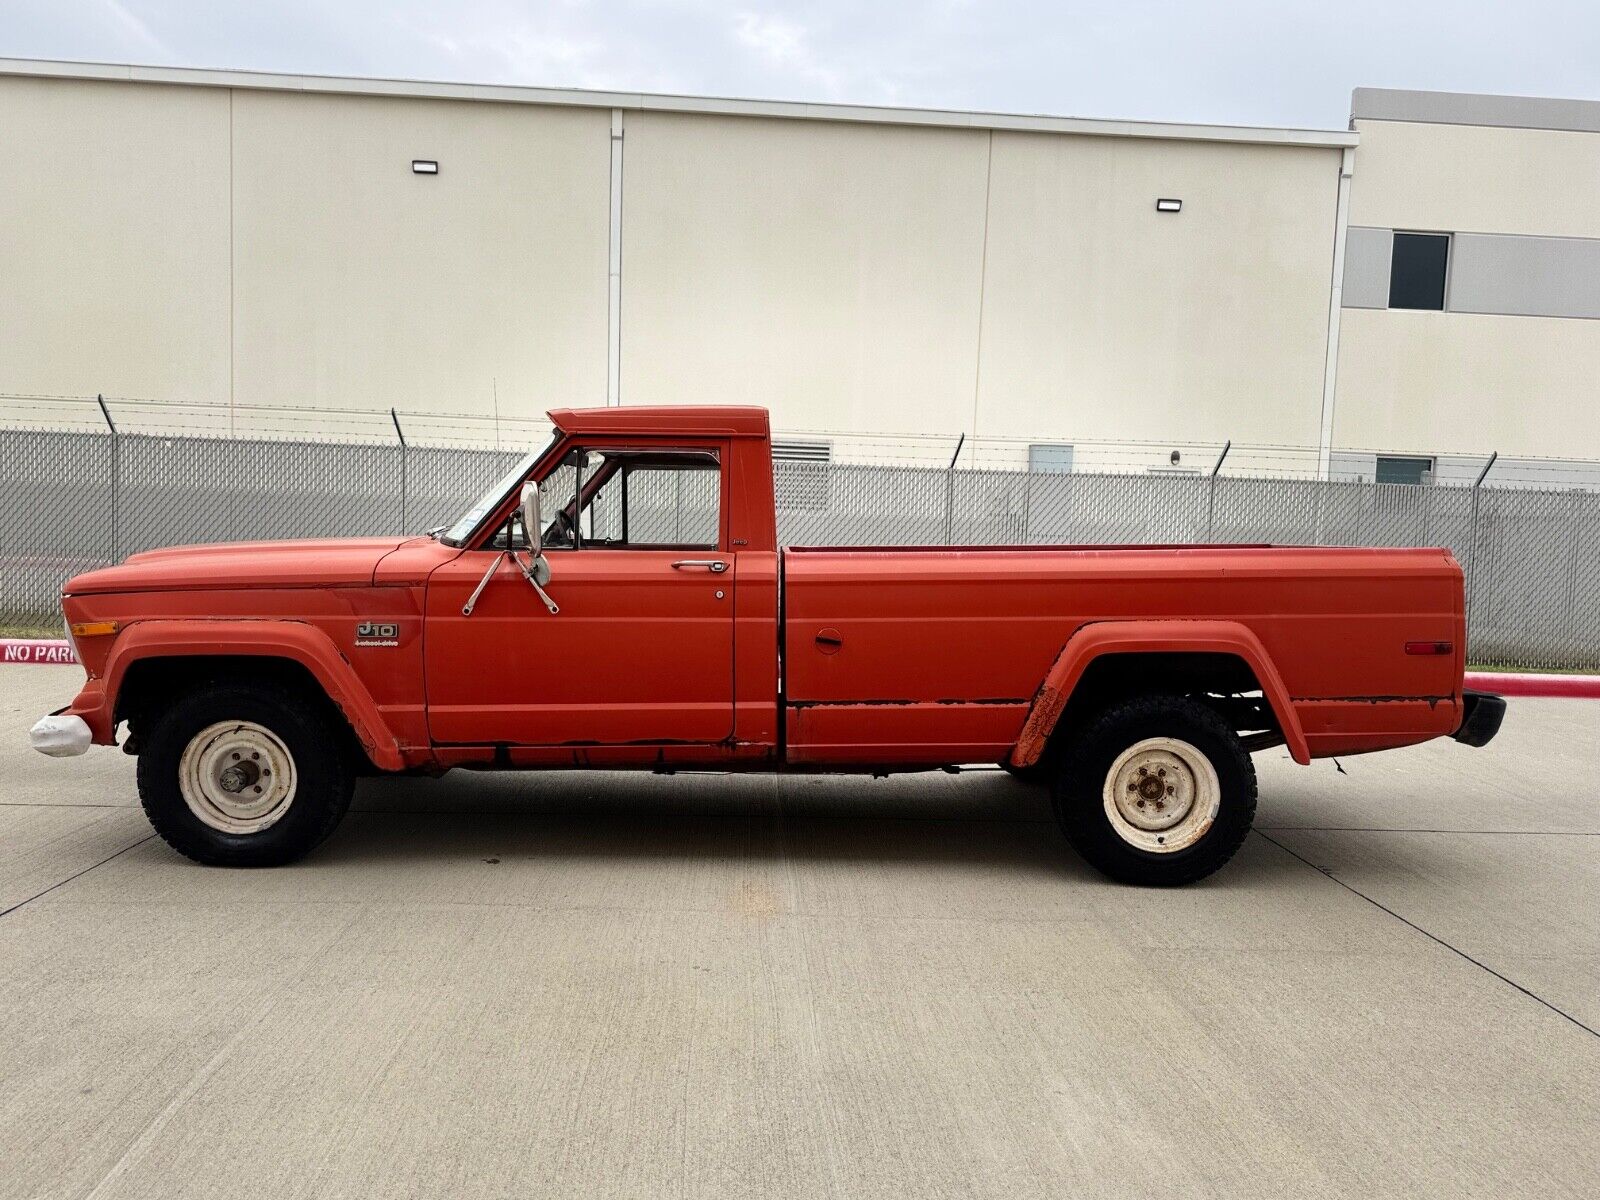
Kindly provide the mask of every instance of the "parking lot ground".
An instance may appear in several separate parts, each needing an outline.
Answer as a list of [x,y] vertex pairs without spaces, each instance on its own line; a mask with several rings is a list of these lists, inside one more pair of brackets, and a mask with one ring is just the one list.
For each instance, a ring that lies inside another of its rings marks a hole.
[[998,773],[864,778],[470,774],[364,783],[349,821],[314,857],[291,868],[254,872],[195,867],[151,835],[133,793],[133,761],[111,750],[53,762],[26,749],[26,727],[76,690],[77,668],[0,667],[0,1197],[640,1196],[1590,1196],[1600,1187],[1600,703],[1516,700],[1500,739],[1482,751],[1446,743],[1299,769],[1277,751],[1257,756],[1262,795],[1257,828],[1233,863],[1204,884],[1170,892],[1120,887],[1091,874],[1055,833],[1042,795]]

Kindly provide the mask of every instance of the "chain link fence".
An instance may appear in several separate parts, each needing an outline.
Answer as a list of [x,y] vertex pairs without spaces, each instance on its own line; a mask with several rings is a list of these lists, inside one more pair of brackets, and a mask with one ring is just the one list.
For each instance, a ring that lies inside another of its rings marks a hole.
[[[779,461],[775,466],[779,536],[787,544],[869,545],[1174,544],[1205,542],[1450,547],[1467,572],[1471,660],[1479,664],[1541,669],[1600,669],[1600,492],[1141,473],[1052,473]],[[59,587],[69,576],[144,549],[186,543],[293,537],[380,535],[446,525],[519,460],[521,452],[406,444],[0,429],[0,629],[13,634],[59,630]]]

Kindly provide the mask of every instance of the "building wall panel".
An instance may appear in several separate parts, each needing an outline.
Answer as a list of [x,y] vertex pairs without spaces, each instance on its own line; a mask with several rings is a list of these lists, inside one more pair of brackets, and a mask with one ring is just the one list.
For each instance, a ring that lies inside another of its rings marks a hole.
[[1344,310],[1334,444],[1346,447],[1383,448],[1431,453],[1497,450],[1511,456],[1593,457],[1600,444],[1600,408],[1594,404],[1594,381],[1600,377],[1600,323],[1584,320],[1444,312]]
[[953,432],[970,427],[975,387],[988,134],[972,131],[631,112],[626,116],[622,255],[621,396],[624,403],[755,403],[769,406],[779,429]]
[[[1197,439],[1316,445],[1325,359],[1340,158],[1335,150],[996,133],[990,206],[978,433],[1070,438]],[[1180,213],[1159,213],[1154,205],[1160,196],[1183,200]]]
[[1350,224],[1421,231],[1470,232],[1600,238],[1600,135],[1582,132],[1364,120],[1354,122],[1361,138],[1352,190]]
[[0,393],[132,396],[199,403],[226,403],[229,383],[229,93],[223,89],[0,77],[0,371]]
[[1553,238],[1459,233],[1452,239],[1447,306],[1451,311],[1592,319],[1600,317],[1600,239]]
[[1343,280],[1342,303],[1345,307],[1383,309],[1388,308],[1394,238],[1393,230],[1351,226],[1347,231],[1345,271]]
[[[503,413],[529,417],[559,405],[603,405],[606,394],[609,113],[594,110],[399,98],[240,91],[234,97],[235,396],[239,404],[373,407],[488,415],[497,401]],[[437,176],[413,175],[412,159],[437,160]]]

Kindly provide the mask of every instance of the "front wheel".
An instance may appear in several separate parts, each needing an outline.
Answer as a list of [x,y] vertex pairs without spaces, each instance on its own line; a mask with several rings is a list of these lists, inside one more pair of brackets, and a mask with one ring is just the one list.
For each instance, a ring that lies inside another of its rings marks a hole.
[[183,695],[153,722],[138,758],[137,778],[142,804],[155,831],[177,851],[203,864],[249,867],[282,865],[304,856],[332,833],[348,809],[353,789],[351,765],[320,704],[307,704],[304,697],[276,685],[215,683]]
[[1145,697],[1114,705],[1096,718],[1067,745],[1053,792],[1057,819],[1069,841],[1089,863],[1108,876],[1129,883],[1170,886],[1195,881],[1213,873],[1234,855],[1250,828],[1256,805],[1256,781],[1252,762],[1236,734],[1214,710],[1199,701],[1177,697]]

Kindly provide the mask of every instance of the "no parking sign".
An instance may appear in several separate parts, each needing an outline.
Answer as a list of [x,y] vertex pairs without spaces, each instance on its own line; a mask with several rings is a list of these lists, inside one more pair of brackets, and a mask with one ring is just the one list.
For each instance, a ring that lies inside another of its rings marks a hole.
[[0,663],[28,663],[54,665],[71,664],[78,662],[70,644],[62,639],[0,639]]

